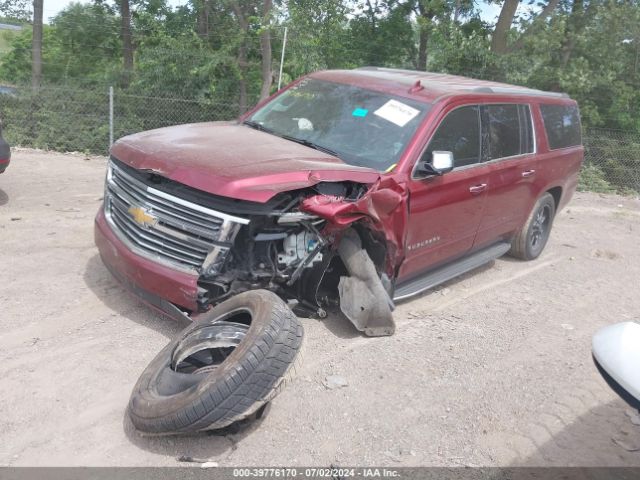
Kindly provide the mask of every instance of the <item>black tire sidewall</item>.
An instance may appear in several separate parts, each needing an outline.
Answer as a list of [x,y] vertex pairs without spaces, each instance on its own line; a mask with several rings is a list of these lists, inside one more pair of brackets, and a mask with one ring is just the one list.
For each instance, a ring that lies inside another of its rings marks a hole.
[[[217,306],[184,330],[179,337],[172,341],[160,351],[144,370],[134,388],[129,404],[129,412],[135,423],[160,422],[164,418],[186,416],[186,411],[198,403],[203,395],[208,395],[217,384],[226,384],[231,377],[238,375],[238,370],[245,363],[245,359],[257,342],[267,343],[274,340],[265,332],[275,322],[282,323],[287,320],[273,315],[275,302],[285,303],[272,292],[261,290],[254,290],[237,295]],[[191,332],[203,324],[212,322],[238,309],[249,311],[252,318],[250,326],[243,341],[218,368],[211,372],[198,384],[174,395],[165,396],[158,394],[155,386],[161,372],[170,365],[172,353],[179,342]],[[274,325],[277,330],[282,330],[285,325]],[[264,345],[259,352],[265,349]]]
[[[526,255],[527,259],[533,260],[539,256],[543,251],[549,239],[555,215],[555,200],[550,194],[546,194],[537,201],[528,221],[528,227],[525,240]],[[532,249],[531,238],[533,234],[534,220],[540,210],[549,207],[549,214],[550,216],[548,226],[544,234],[540,247],[535,250]]]

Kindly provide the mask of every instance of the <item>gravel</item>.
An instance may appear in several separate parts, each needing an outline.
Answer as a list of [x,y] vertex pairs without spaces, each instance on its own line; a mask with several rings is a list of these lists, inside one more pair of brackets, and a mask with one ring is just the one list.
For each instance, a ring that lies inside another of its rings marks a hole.
[[[578,192],[569,206],[558,215],[548,248],[537,261],[525,263],[504,257],[416,299],[399,305],[394,314],[398,329],[393,337],[364,338],[344,318],[303,319],[307,341],[305,362],[296,380],[275,399],[263,418],[237,430],[183,437],[142,437],[132,429],[125,411],[131,388],[148,362],[184,325],[160,317],[122,289],[104,268],[93,244],[93,217],[101,202],[106,159],[17,149],[0,181],[0,465],[45,466],[146,466],[179,465],[178,458],[188,456],[223,466],[263,465],[492,466],[530,465],[591,466],[640,466],[640,429],[625,404],[610,391],[593,366],[590,353],[591,336],[599,327],[616,322],[640,319],[638,280],[640,276],[640,200]],[[345,388],[327,388],[323,383],[336,374]]]

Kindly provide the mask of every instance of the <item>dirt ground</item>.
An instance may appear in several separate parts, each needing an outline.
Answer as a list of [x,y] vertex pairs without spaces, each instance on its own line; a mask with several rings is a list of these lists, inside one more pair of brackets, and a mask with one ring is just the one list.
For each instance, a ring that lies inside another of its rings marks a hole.
[[[46,466],[175,466],[180,455],[209,459],[223,466],[269,465],[486,466],[537,465],[580,466],[640,466],[640,419],[602,382],[591,361],[590,340],[598,326],[640,318],[640,200],[581,193],[558,215],[548,247],[540,259],[527,264],[506,257],[396,308],[397,334],[386,338],[367,338],[358,334],[345,319],[303,320],[307,339],[305,360],[298,378],[273,401],[266,417],[233,434],[146,438],[133,431],[125,411],[131,389],[148,361],[184,326],[155,314],[119,286],[103,266],[93,243],[93,218],[102,198],[105,158],[17,150],[6,173],[0,176],[0,465]],[[328,375],[339,375],[348,385],[330,390],[323,383]]]

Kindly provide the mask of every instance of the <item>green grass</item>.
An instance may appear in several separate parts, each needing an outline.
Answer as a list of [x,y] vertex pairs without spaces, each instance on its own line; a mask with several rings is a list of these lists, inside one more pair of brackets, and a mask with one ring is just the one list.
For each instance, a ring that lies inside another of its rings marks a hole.
[[20,31],[6,30],[0,30],[0,57],[2,56],[11,50],[11,44],[14,38],[21,33]]

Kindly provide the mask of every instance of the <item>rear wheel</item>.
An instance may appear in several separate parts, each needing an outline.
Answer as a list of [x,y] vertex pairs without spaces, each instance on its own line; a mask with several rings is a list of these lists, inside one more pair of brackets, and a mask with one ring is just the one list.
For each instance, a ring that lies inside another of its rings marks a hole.
[[545,193],[536,203],[527,221],[513,240],[509,254],[517,258],[525,260],[532,260],[538,257],[542,252],[549,238],[555,214],[555,200],[551,194]]
[[226,427],[253,414],[276,395],[293,372],[292,368],[302,347],[303,331],[298,319],[283,301],[270,291],[256,290],[237,295],[217,306],[188,327],[173,341],[168,344],[145,369],[133,390],[129,405],[129,414],[134,426],[142,432],[159,434],[192,432]]

